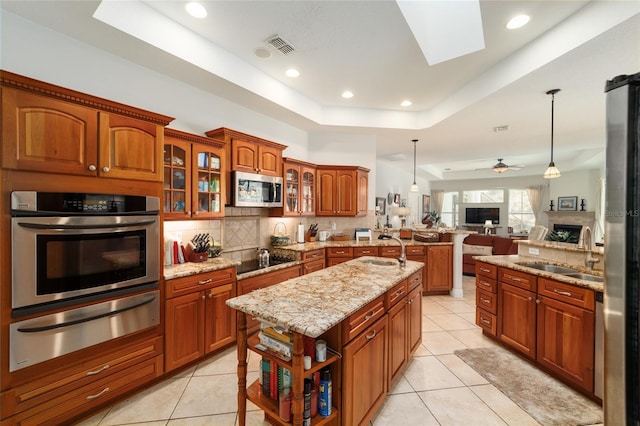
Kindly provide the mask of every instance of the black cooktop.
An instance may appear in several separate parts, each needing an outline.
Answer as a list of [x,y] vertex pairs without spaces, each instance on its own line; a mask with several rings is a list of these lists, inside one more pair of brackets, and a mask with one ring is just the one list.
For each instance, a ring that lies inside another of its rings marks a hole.
[[[259,267],[258,260],[251,260],[249,261],[245,261],[236,267],[237,269],[237,274],[240,274],[255,271],[261,269],[265,269]],[[273,266],[281,264],[286,263],[294,262],[296,260],[282,257],[271,257],[269,261],[269,266]]]

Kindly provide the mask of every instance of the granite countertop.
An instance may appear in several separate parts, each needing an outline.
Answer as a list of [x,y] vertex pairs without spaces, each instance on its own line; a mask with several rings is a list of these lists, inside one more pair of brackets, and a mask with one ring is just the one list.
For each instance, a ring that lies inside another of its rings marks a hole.
[[584,267],[546,260],[534,257],[519,255],[494,255],[492,256],[474,256],[474,259],[498,266],[502,266],[541,277],[547,278],[600,292],[604,292],[604,283],[595,282],[544,271],[517,264],[523,262],[546,264],[550,264],[569,268],[576,269],[583,273],[603,277],[602,271],[588,270]]
[[296,278],[290,279],[279,284],[227,300],[226,305],[268,322],[310,337],[318,337],[385,292],[420,269],[424,264],[420,262],[408,261],[403,269],[396,265],[384,266],[366,263],[367,260],[382,260],[389,263],[389,258],[362,257]]
[[167,280],[182,277],[189,276],[231,267],[235,267],[241,263],[238,261],[232,260],[221,257],[217,257],[211,258],[203,262],[190,262],[168,266],[164,266],[164,278]]
[[[283,249],[295,251],[304,252],[320,249],[334,247],[367,247],[398,246],[400,245],[397,240],[391,239],[376,239],[378,238],[368,241],[361,241],[351,240],[341,241],[309,242],[292,244],[276,247],[279,249]],[[412,240],[403,240],[405,245],[453,245],[453,242],[423,242],[410,239]]]

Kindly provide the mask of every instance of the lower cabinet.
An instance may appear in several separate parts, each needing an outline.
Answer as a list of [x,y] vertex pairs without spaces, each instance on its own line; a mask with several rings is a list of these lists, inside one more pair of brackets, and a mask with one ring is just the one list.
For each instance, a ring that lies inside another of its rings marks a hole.
[[301,260],[303,261],[302,276],[325,268],[325,249],[319,249],[301,253]]
[[326,249],[326,267],[330,267],[347,261],[353,258],[353,247],[330,247]]
[[446,294],[452,289],[453,285],[453,249],[452,245],[431,245],[427,247],[427,256],[426,279],[425,294]]
[[350,392],[345,392],[343,408],[343,425],[354,425],[368,424],[369,419],[373,416],[382,404],[387,394],[387,372],[388,316],[385,315],[361,333],[345,346],[343,352],[343,388],[354,390]]
[[168,297],[165,303],[165,370],[169,371],[192,362],[213,351],[235,341],[236,337],[236,318],[235,311],[225,305],[226,300],[236,296],[235,268],[229,268],[224,270],[166,281],[168,289],[167,293],[174,297]]
[[[162,337],[155,337],[138,342],[124,345],[116,350],[108,351],[92,358],[52,371],[44,377],[36,378],[22,385],[16,386],[1,394],[3,425],[56,425],[69,423],[70,420],[150,382],[163,374]],[[12,417],[4,418],[11,413],[16,413]]]
[[410,289],[406,300],[407,306],[407,323],[408,321],[407,332],[408,360],[413,355],[420,345],[422,341],[422,284],[411,289],[411,279],[409,282]]
[[[482,327],[485,334],[495,336],[504,344],[517,351],[559,379],[587,393],[594,393],[595,314],[595,294],[594,290],[542,277],[538,277],[505,267],[498,267],[477,261],[476,269],[476,306],[476,322]],[[497,270],[497,305],[493,312],[493,289]],[[497,335],[493,326],[493,320],[497,321]]]

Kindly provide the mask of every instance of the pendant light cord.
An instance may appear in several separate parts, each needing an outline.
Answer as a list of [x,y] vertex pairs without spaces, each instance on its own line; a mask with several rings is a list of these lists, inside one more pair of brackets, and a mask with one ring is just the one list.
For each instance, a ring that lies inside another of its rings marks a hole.
[[551,161],[553,164],[553,154],[554,134],[554,102],[555,92],[552,91],[551,95],[552,97],[551,119]]
[[419,140],[415,139],[413,140],[414,146],[414,168],[413,172],[414,176],[413,184],[416,185],[416,145],[418,141]]

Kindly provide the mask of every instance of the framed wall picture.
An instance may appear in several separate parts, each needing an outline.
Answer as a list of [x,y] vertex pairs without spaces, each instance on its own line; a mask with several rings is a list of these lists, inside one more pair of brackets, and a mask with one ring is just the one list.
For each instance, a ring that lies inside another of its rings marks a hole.
[[397,192],[394,196],[394,203],[399,205],[401,201],[401,195],[398,193]]
[[558,211],[576,211],[577,209],[577,203],[578,197],[576,196],[570,196],[566,197],[558,197],[558,205],[557,207]]
[[376,197],[376,211],[381,215],[385,215],[385,205],[386,205],[385,201],[386,201],[384,197]]
[[430,196],[428,195],[422,195],[422,200],[423,206],[422,216],[424,217],[427,213],[431,211],[430,208]]

